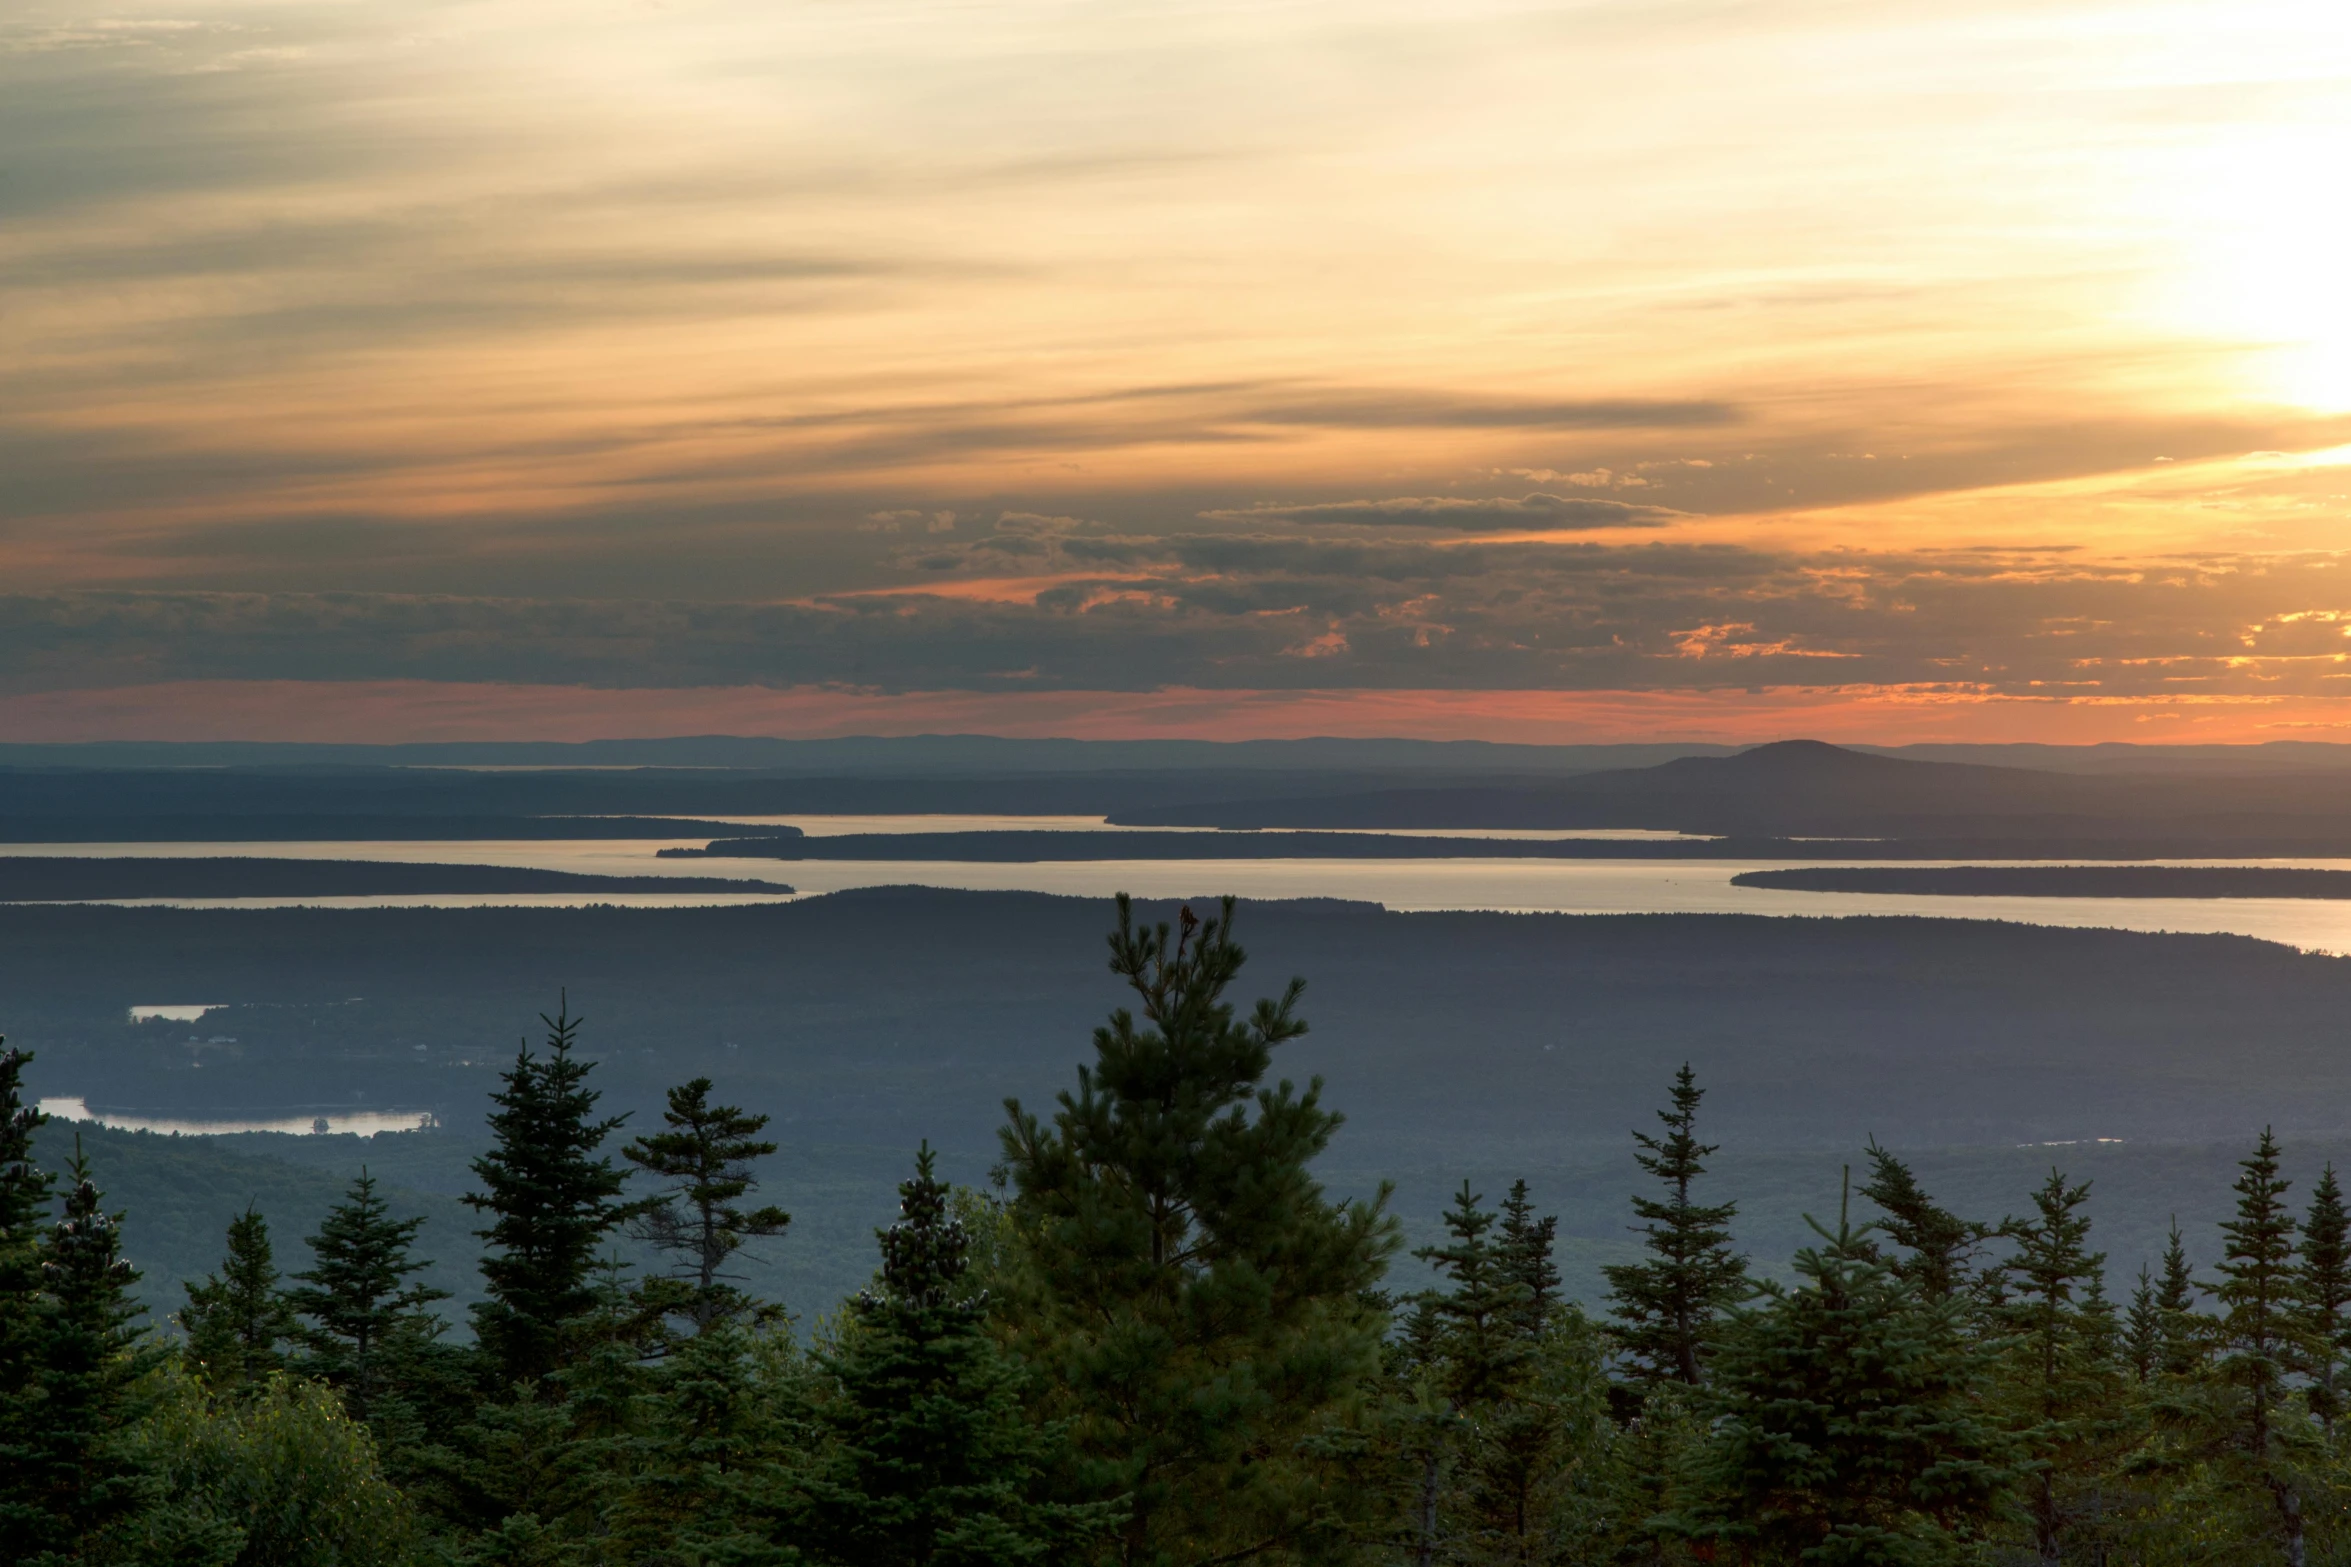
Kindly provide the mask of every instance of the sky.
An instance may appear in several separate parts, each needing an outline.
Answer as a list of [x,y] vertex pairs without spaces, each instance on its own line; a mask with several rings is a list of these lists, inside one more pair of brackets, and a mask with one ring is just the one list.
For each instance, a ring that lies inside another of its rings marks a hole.
[[621,0],[17,0],[0,14],[0,734],[14,740],[576,738],[674,733],[1385,734],[1539,740],[2351,741],[2351,35],[2334,0],[1772,0],[1247,0]]

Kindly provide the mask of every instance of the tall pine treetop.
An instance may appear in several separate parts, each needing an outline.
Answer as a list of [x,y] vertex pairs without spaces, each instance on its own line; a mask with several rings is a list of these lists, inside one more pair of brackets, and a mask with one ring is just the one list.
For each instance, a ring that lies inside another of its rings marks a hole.
[[1669,1108],[1657,1113],[1666,1130],[1658,1136],[1635,1131],[1637,1165],[1666,1188],[1663,1200],[1635,1195],[1633,1205],[1651,1260],[1604,1268],[1614,1306],[1616,1338],[1638,1380],[1696,1383],[1701,1379],[1709,1328],[1720,1311],[1746,1294],[1746,1261],[1732,1249],[1728,1225],[1738,1212],[1736,1203],[1700,1204],[1692,1194],[1716,1146],[1699,1143],[1694,1128],[1703,1092],[1686,1062],[1673,1079]]
[[666,1130],[642,1136],[622,1148],[624,1158],[668,1185],[637,1209],[637,1234],[676,1258],[675,1275],[692,1289],[683,1311],[700,1333],[751,1308],[726,1268],[747,1240],[783,1235],[792,1218],[775,1205],[747,1209],[738,1204],[756,1185],[751,1167],[754,1160],[776,1152],[779,1144],[759,1136],[771,1118],[729,1105],[710,1105],[711,1079],[698,1078],[669,1090],[663,1117]]
[[470,1165],[485,1189],[462,1200],[493,1218],[478,1235],[489,1244],[480,1266],[491,1297],[474,1308],[477,1336],[508,1382],[542,1376],[562,1364],[561,1328],[594,1308],[597,1296],[589,1283],[599,1246],[631,1209],[618,1201],[626,1175],[597,1150],[626,1117],[594,1118],[599,1093],[584,1086],[593,1065],[573,1056],[580,1021],[561,1006],[557,1017],[541,1017],[548,1029],[544,1056],[522,1046],[492,1100],[496,1108],[488,1121],[495,1145]]

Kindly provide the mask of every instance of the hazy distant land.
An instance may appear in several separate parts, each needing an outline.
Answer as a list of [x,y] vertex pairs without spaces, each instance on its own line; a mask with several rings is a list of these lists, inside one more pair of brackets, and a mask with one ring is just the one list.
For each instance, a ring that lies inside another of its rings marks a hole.
[[1733,886],[1830,893],[1873,893],[1919,895],[2116,898],[2242,898],[2351,899],[2351,871],[2298,868],[2227,867],[2090,866],[1830,867],[1751,871],[1731,878]]
[[235,857],[199,858],[53,857],[0,856],[0,903],[163,898],[251,898],[552,893],[695,893],[789,895],[792,888],[772,881],[699,877],[595,875],[501,866]]

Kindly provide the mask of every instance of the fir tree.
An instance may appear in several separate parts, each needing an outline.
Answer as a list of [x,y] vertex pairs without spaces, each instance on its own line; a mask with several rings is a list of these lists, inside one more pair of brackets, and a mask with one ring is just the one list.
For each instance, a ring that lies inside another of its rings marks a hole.
[[2135,1380],[2141,1384],[2149,1383],[2163,1367],[2163,1320],[2152,1278],[2143,1263],[2133,1290],[2125,1321],[2125,1353]]
[[1499,1207],[1500,1221],[1499,1253],[1502,1269],[1511,1283],[1523,1292],[1520,1299],[1523,1330],[1531,1335],[1539,1334],[1560,1301],[1561,1278],[1553,1257],[1558,1222],[1557,1215],[1535,1217],[1526,1180],[1517,1178]]
[[1871,1179],[1858,1193],[1882,1210],[1886,1218],[1873,1227],[1909,1253],[1889,1263],[1896,1277],[1915,1285],[1929,1300],[1951,1299],[1968,1293],[1975,1256],[1994,1232],[1987,1225],[1963,1219],[1935,1204],[1905,1163],[1871,1139],[1865,1151],[1871,1162]]
[[543,1058],[523,1045],[492,1099],[497,1108],[488,1121],[495,1146],[470,1166],[486,1189],[462,1200],[493,1218],[478,1235],[490,1245],[480,1264],[490,1298],[472,1308],[478,1339],[503,1383],[528,1382],[554,1371],[564,1362],[563,1325],[596,1306],[591,1277],[603,1241],[630,1211],[617,1201],[626,1177],[596,1150],[624,1118],[592,1119],[600,1094],[584,1087],[592,1065],[573,1057],[579,1021],[560,1008],[557,1018],[542,1018],[549,1030]]
[[1444,1532],[1442,1479],[1454,1444],[1478,1413],[1506,1398],[1520,1380],[1536,1345],[1528,1329],[1531,1288],[1514,1277],[1513,1259],[1491,1236],[1497,1218],[1465,1181],[1441,1220],[1447,1238],[1412,1253],[1435,1271],[1448,1288],[1427,1290],[1420,1296],[1410,1330],[1414,1366],[1427,1374],[1434,1397],[1420,1422],[1418,1456],[1421,1472],[1415,1509],[1416,1561],[1424,1567],[1436,1559]]
[[102,1538],[132,1517],[151,1495],[148,1474],[129,1445],[130,1430],[142,1411],[137,1385],[162,1356],[143,1342],[147,1330],[135,1320],[144,1310],[130,1294],[139,1275],[121,1253],[120,1215],[106,1213],[77,1139],[61,1215],[42,1238],[42,1295],[34,1322],[38,1413],[20,1439],[18,1463],[9,1476],[8,1506],[0,1516],[0,1560],[41,1564],[86,1560],[100,1551]]
[[774,1205],[747,1210],[737,1204],[755,1186],[751,1162],[777,1151],[777,1143],[758,1137],[770,1118],[708,1103],[712,1080],[699,1078],[668,1091],[664,1120],[668,1130],[641,1137],[622,1148],[625,1159],[670,1185],[641,1210],[635,1222],[640,1236],[678,1259],[676,1272],[692,1289],[684,1311],[698,1334],[750,1308],[726,1267],[747,1240],[783,1235],[791,1216]]
[[2345,1408],[2341,1376],[2344,1352],[2351,1335],[2351,1221],[2331,1162],[2324,1168],[2303,1221],[2296,1287],[2310,1380],[2306,1395],[2310,1410],[2330,1434]]
[[2208,1360],[2211,1327],[2195,1308],[2199,1287],[2194,1278],[2175,1215],[2169,1230],[2161,1280],[2154,1300],[2161,1325],[2161,1370],[2170,1377],[2193,1376]]
[[2012,1478],[2003,1437],[1978,1411],[1986,1358],[1964,1335],[1959,1302],[1929,1300],[1902,1282],[1842,1215],[1836,1233],[1813,1224],[1823,1243],[1797,1253],[1793,1290],[1766,1283],[1763,1303],[1731,1310],[1700,1404],[1711,1423],[1684,1476],[1681,1503],[1661,1522],[1686,1538],[1730,1546],[1743,1559],[1848,1564],[1924,1564],[1951,1561],[1994,1515]]
[[2219,1281],[2211,1290],[2222,1310],[2215,1330],[2221,1351],[2213,1370],[2236,1394],[2226,1444],[2274,1501],[2287,1558],[2298,1567],[2303,1555],[2302,1500],[2289,1472],[2287,1449],[2290,1433],[2283,1428],[2290,1377],[2304,1364],[2306,1344],[2295,1307],[2295,1221],[2282,1199],[2290,1184],[2279,1177],[2278,1146],[2266,1128],[2251,1156],[2241,1162],[2236,1217],[2221,1227],[2227,1243]]
[[287,1364],[280,1346],[299,1332],[292,1307],[281,1292],[266,1220],[250,1205],[246,1213],[231,1221],[227,1231],[227,1250],[220,1270],[200,1283],[186,1283],[187,1304],[181,1315],[187,1338],[186,1353],[206,1381],[216,1388],[242,1388],[261,1382]]
[[441,1324],[426,1309],[449,1292],[407,1280],[427,1265],[412,1258],[411,1249],[424,1218],[394,1220],[365,1167],[308,1242],[315,1260],[310,1270],[293,1276],[303,1287],[288,1292],[288,1305],[311,1322],[297,1331],[315,1359],[312,1368],[343,1389],[352,1412],[362,1420],[376,1418],[387,1356],[438,1335]]
[[1341,1482],[1337,1447],[1323,1438],[1351,1418],[1378,1365],[1384,1316],[1371,1294],[1396,1241],[1383,1202],[1333,1204],[1308,1172],[1340,1121],[1320,1105],[1320,1085],[1263,1087],[1274,1049],[1306,1031],[1295,1010],[1301,981],[1242,1021],[1224,995],[1244,964],[1227,899],[1220,918],[1138,930],[1122,896],[1111,967],[1135,992],[1143,1017],[1120,1010],[1095,1034],[1096,1058],[1047,1125],[1012,1101],[1003,1139],[1019,1265],[1011,1271],[1013,1338],[1047,1392],[1046,1410],[1071,1420],[1081,1483],[1094,1497],[1131,1499],[1118,1557],[1131,1565],[1217,1561],[1241,1552],[1306,1558],[1343,1538],[1377,1490]]
[[1737,1204],[1701,1205],[1693,1200],[1693,1186],[1717,1147],[1700,1143],[1693,1132],[1702,1092],[1686,1062],[1677,1074],[1671,1092],[1671,1108],[1657,1113],[1666,1129],[1661,1137],[1635,1131],[1637,1165],[1664,1185],[1669,1195],[1662,1201],[1636,1196],[1632,1203],[1653,1260],[1604,1268],[1614,1306],[1615,1335],[1636,1379],[1647,1382],[1671,1380],[1694,1385],[1701,1380],[1709,1335],[1718,1313],[1746,1293],[1746,1260],[1732,1250],[1727,1225],[1736,1216]]
[[32,1138],[46,1117],[24,1099],[23,1068],[32,1056],[0,1042],[0,1545],[17,1538],[38,1507],[27,1483],[35,1461],[41,1332],[41,1242],[55,1180],[33,1161]]
[[1030,1424],[1022,1408],[1023,1373],[988,1333],[985,1305],[961,1289],[969,1247],[926,1143],[917,1156],[915,1177],[901,1185],[901,1219],[881,1234],[882,1263],[878,1287],[855,1297],[841,1346],[817,1362],[829,1385],[813,1408],[813,1422],[828,1438],[811,1472],[798,1481],[784,1537],[823,1567],[1011,1567],[1069,1561],[1086,1539],[1114,1528],[1122,1509],[1115,1501],[1073,1506],[1042,1499],[1060,1437]]
[[2071,1185],[2055,1170],[2035,1195],[2036,1213],[2001,1227],[2017,1249],[2004,1268],[2014,1283],[1999,1315],[2006,1342],[2004,1389],[2032,1472],[2025,1494],[2038,1556],[2043,1563],[2061,1562],[2078,1525],[2096,1506],[2098,1482],[2118,1454],[2121,1369],[2114,1360],[2114,1323],[2102,1290],[2104,1254],[2088,1252],[2087,1184]]

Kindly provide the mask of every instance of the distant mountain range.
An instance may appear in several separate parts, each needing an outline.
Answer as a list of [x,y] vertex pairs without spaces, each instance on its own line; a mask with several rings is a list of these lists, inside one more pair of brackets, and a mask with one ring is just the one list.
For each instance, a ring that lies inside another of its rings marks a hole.
[[1691,757],[1556,780],[1422,786],[1123,811],[1112,817],[1120,825],[1409,830],[1441,828],[1536,829],[1644,828],[1743,838],[1843,837],[1936,842],[1946,848],[2027,840],[2062,853],[2065,845],[2129,840],[2155,851],[2321,853],[2351,850],[2351,778],[2325,771],[2227,775],[2149,773],[2096,774],[1891,757],[1810,741],[1786,741],[1720,757]]

